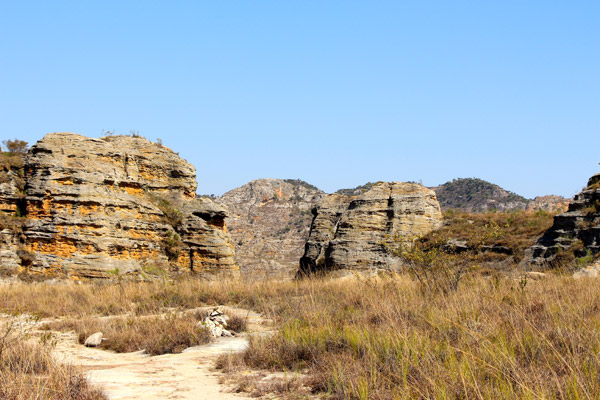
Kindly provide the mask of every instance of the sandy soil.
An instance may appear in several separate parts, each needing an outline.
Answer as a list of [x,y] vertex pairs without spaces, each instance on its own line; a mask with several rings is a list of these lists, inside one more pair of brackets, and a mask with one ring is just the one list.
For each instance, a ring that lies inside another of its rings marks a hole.
[[241,351],[247,346],[247,337],[219,338],[211,344],[189,348],[180,354],[169,354],[151,357],[141,352],[120,354],[93,348],[87,348],[76,343],[75,333],[60,334],[55,354],[58,360],[82,366],[87,371],[87,377],[92,384],[101,388],[110,399],[143,399],[147,400],[162,399],[206,399],[223,400],[249,398],[240,394],[228,393],[228,388],[218,383],[219,373],[213,371],[214,361],[220,354]]
[[[215,360],[222,354],[242,351],[248,346],[248,334],[234,337],[220,337],[210,344],[188,348],[179,354],[169,354],[151,357],[143,351],[128,353],[119,353],[88,347],[78,344],[75,332],[52,332],[53,339],[56,343],[52,353],[58,361],[82,367],[90,383],[102,389],[109,399],[142,399],[146,400],[177,399],[201,400],[205,399],[222,400],[235,400],[251,398],[246,395],[231,392],[231,387],[219,383],[219,378],[224,375],[214,370]],[[52,320],[38,320],[26,315],[15,316],[0,314],[0,326],[10,322],[16,330],[32,339],[49,333],[39,329],[43,324]],[[254,334],[271,334],[272,322],[255,313],[245,310],[228,308],[242,315],[246,315],[249,330]],[[189,312],[205,311],[204,307]]]

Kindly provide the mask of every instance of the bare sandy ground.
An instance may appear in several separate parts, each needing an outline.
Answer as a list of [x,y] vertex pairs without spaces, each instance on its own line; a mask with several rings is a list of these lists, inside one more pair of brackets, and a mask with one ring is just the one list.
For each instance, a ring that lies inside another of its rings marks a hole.
[[180,354],[169,354],[150,357],[142,352],[126,353],[116,353],[93,348],[87,348],[77,343],[73,333],[60,334],[54,355],[60,361],[80,366],[87,371],[87,377],[93,385],[101,388],[110,399],[142,399],[146,400],[163,399],[191,399],[237,400],[250,397],[227,392],[227,387],[219,384],[218,373],[213,371],[215,359],[221,354],[242,351],[247,345],[247,337],[219,338],[211,344],[189,348]]
[[[214,369],[215,361],[220,355],[244,350],[248,345],[249,334],[233,337],[221,337],[206,345],[191,347],[178,354],[168,354],[157,356],[150,356],[141,351],[130,353],[119,353],[93,348],[89,348],[77,343],[76,332],[51,332],[55,344],[52,355],[60,362],[80,367],[86,372],[86,376],[91,384],[102,389],[109,399],[138,399],[149,400],[168,399],[201,400],[205,399],[224,400],[250,399],[247,395],[232,393],[229,386],[219,384],[219,377],[224,376]],[[38,320],[27,315],[15,316],[0,314],[0,328],[9,323],[25,337],[35,340],[41,335],[47,335],[48,331],[40,330],[41,325],[52,320]],[[246,316],[249,329],[254,334],[270,334],[271,322],[257,314],[246,310],[230,309]],[[198,310],[188,310],[193,313]],[[102,318],[112,318],[116,316]]]

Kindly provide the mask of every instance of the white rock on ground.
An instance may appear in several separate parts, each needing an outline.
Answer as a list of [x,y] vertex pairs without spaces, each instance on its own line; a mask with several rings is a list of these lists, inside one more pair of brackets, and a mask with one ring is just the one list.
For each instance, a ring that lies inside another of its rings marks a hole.
[[85,340],[84,345],[88,347],[96,347],[100,346],[103,340],[103,333],[101,332],[97,332],[91,335]]
[[574,273],[573,276],[574,279],[587,278],[596,278],[600,276],[600,262],[597,262],[593,264],[579,270]]
[[220,307],[216,307],[209,311],[206,316],[204,320],[198,323],[198,326],[202,326],[207,328],[210,332],[213,337],[219,337],[224,336],[229,337],[234,336],[231,332],[226,329],[227,325],[227,320],[230,318],[224,314]]

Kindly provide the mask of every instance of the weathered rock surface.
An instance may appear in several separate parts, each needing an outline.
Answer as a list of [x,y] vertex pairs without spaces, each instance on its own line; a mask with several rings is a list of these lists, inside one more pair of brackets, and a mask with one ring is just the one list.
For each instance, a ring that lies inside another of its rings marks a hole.
[[344,269],[358,270],[375,268],[394,269],[400,264],[390,248],[390,243],[396,244],[400,242],[410,243],[413,239],[441,226],[442,218],[439,204],[433,191],[415,183],[380,182],[372,185],[370,189],[359,195],[351,196],[336,194],[326,196],[313,211],[314,215],[309,238],[305,247],[305,252],[300,261],[300,270],[305,273],[323,270]]
[[580,269],[573,274],[573,278],[575,279],[590,278],[598,278],[600,275],[600,261],[598,261],[598,262]]
[[312,215],[310,211],[324,195],[322,191],[311,185],[299,180],[258,179],[226,193],[215,201],[226,206],[230,212],[226,222],[235,245],[236,260],[243,276],[254,279],[269,277],[285,278],[294,276],[298,268],[298,261],[302,255],[309,231]]
[[26,272],[45,276],[101,278],[125,274],[141,274],[164,267],[172,271],[191,271],[203,274],[236,274],[233,246],[224,224],[226,213],[225,209],[209,200],[195,198],[196,184],[194,167],[167,148],[140,137],[117,136],[94,139],[71,133],[50,133],[31,148],[25,162],[25,208],[27,220],[24,227],[22,245],[28,253],[28,262],[20,264]]
[[576,195],[569,205],[567,212],[555,216],[553,226],[548,230],[544,234],[531,249],[527,262],[532,262],[538,264],[550,262],[559,252],[574,248],[575,256],[583,256],[589,253],[594,254],[600,253],[600,173],[591,177],[585,190]]
[[20,154],[9,155],[0,153],[0,275],[14,275],[19,268],[22,260],[18,255],[22,252],[20,244],[22,237],[22,226],[24,222],[24,218],[20,217],[25,212],[24,191],[25,182],[24,179],[24,165],[23,156]]
[[561,196],[553,195],[547,195],[545,196],[537,196],[527,204],[527,211],[534,211],[541,210],[554,213],[559,212],[567,212],[570,200]]

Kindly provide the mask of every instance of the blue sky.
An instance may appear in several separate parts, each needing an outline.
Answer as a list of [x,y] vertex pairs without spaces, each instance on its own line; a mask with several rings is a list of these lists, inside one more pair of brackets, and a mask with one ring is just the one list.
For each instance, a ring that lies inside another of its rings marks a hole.
[[127,135],[131,129],[152,140],[159,139],[197,167],[198,192],[219,194],[259,177],[301,178],[328,192],[376,180],[419,181],[430,187],[458,177],[479,177],[528,197],[547,194],[574,195],[600,167],[600,2],[596,1],[276,1],[0,1],[0,139],[20,138],[33,143],[49,132],[70,131],[98,138],[104,129]]

